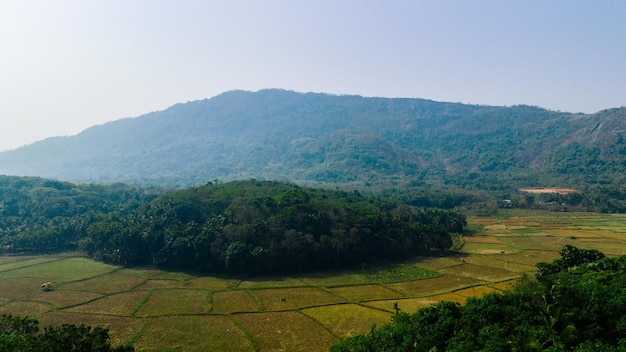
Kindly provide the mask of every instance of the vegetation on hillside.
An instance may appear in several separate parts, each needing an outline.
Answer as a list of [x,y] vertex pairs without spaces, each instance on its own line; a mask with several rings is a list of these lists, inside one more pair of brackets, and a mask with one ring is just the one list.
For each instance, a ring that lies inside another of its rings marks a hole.
[[373,327],[370,333],[349,338],[340,342],[330,349],[335,352],[378,351],[454,351],[458,352],[491,351],[626,351],[626,256],[610,258],[595,250],[583,250],[567,245],[560,251],[561,258],[551,263],[541,263],[537,265],[536,279],[524,278],[512,292],[486,294],[481,298],[469,298],[464,305],[444,301],[432,307],[424,308],[412,314],[397,310],[390,324],[379,327]]

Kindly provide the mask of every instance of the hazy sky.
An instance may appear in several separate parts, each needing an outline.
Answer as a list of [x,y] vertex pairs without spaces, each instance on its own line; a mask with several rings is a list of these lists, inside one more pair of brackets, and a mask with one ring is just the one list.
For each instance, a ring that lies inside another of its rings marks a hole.
[[432,100],[494,105],[530,104],[561,111],[590,112],[626,105],[626,1],[526,0],[521,1],[369,0],[172,0],[168,1],[150,0],[1,0],[0,5],[0,151],[17,147],[52,136],[75,134],[93,125],[167,108],[175,103],[208,98],[232,89],[256,90],[270,88],[370,96],[427,98]]

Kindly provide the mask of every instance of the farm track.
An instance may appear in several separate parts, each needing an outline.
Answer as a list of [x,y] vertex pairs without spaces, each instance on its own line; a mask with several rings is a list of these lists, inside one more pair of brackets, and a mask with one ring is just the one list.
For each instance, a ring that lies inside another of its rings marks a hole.
[[[409,312],[446,300],[462,303],[470,297],[506,290],[524,273],[533,274],[536,262],[555,260],[562,245],[568,244],[587,249],[597,249],[611,256],[623,255],[626,250],[626,216],[583,213],[550,213],[511,211],[508,217],[470,219],[470,223],[485,228],[480,235],[465,238],[465,244],[460,250],[448,256],[422,258],[394,267],[297,276],[263,278],[251,280],[200,276],[187,273],[162,271],[150,268],[122,268],[78,257],[60,256],[0,257],[0,313],[36,316],[43,326],[65,323],[99,325],[109,328],[114,344],[133,342],[138,351],[208,351],[324,351],[340,338],[368,332],[372,324],[382,325],[390,320],[396,302],[401,310]],[[38,285],[48,281],[54,283],[54,291],[41,293]]]

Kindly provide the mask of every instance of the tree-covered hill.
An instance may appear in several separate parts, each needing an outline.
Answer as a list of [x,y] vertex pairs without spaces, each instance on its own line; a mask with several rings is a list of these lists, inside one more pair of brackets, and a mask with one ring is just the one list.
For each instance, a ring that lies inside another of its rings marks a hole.
[[166,268],[209,271],[218,273],[263,274],[333,269],[386,260],[396,260],[447,249],[452,245],[451,232],[462,232],[466,223],[463,215],[450,211],[412,208],[392,200],[362,196],[357,192],[315,189],[274,181],[238,181],[200,186],[161,194],[121,185],[104,186],[80,185],[34,178],[0,177],[0,253],[40,253],[76,250],[84,252],[97,259],[123,265],[155,265]]
[[271,90],[262,90],[257,92],[231,91],[209,99],[178,104],[165,110],[92,127],[75,136],[52,138],[17,149],[0,153],[0,174],[37,176],[76,181],[125,182],[138,185],[155,184],[179,187],[201,184],[213,179],[280,179],[301,183],[384,182],[403,180],[454,185],[486,190],[551,185],[576,187],[592,184],[623,185],[626,175],[626,144],[625,140],[626,109],[612,109],[593,114],[577,114],[558,112],[527,106],[500,107],[438,102],[420,99],[390,98],[372,98]]

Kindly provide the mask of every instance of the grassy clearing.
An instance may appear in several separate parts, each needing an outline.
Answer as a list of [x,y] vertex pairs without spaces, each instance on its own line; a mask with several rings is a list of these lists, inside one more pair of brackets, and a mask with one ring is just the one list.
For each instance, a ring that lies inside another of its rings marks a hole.
[[94,292],[104,294],[109,294],[121,291],[129,290],[143,282],[145,279],[133,276],[110,274],[108,275],[104,275],[80,281],[77,281],[61,286],[66,289],[81,291]]
[[241,281],[235,288],[246,289],[270,288],[293,287],[297,287],[308,286],[301,279],[287,277],[283,278],[275,278],[260,279],[248,280]]
[[524,235],[533,234],[542,233],[542,230],[538,228],[534,227],[521,227],[523,228],[515,229],[512,232],[516,234]]
[[158,289],[177,288],[181,288],[184,282],[180,280],[174,280],[150,279],[136,287],[138,289],[145,290]]
[[204,276],[200,277],[196,277],[184,280],[183,283],[183,287],[199,289],[214,290],[214,291],[226,289],[234,286],[239,283],[239,280],[218,278],[217,277]]
[[471,287],[452,292],[455,294],[466,298],[473,297],[481,297],[489,293],[498,292],[500,291],[492,287],[486,286],[473,286],[475,287]]
[[211,308],[209,301],[210,293],[204,290],[177,290],[159,290],[153,291],[148,300],[139,308],[135,314],[137,316],[158,316],[169,315],[192,314],[205,314],[209,312]]
[[302,314],[292,311],[285,312],[251,313],[237,314],[234,317],[242,326],[254,336],[257,341],[261,351],[327,351],[329,346],[338,340],[328,332],[328,331],[311,319]]
[[254,312],[259,311],[260,308],[255,301],[246,290],[229,290],[225,291],[214,292],[212,296],[212,312],[221,314],[245,312]]
[[573,220],[571,225],[582,226],[587,226],[595,228],[601,227],[622,228],[626,228],[626,214],[599,214],[601,215],[585,216],[580,216]]
[[381,285],[375,284],[369,284],[371,285],[349,286],[334,287],[329,290],[344,298],[345,297],[353,301],[358,302],[378,300],[400,298],[404,297],[400,293]]
[[482,281],[474,278],[444,275],[439,277],[415,281],[395,283],[387,285],[391,288],[405,294],[405,296],[412,297],[422,297],[440,293],[443,292],[447,292],[465,287],[472,286],[482,283]]
[[563,239],[557,238],[554,234],[542,233],[534,236],[524,235],[517,236],[501,237],[501,240],[508,245],[517,248],[521,250],[545,250],[549,249],[554,246],[547,246],[539,241],[534,240],[539,236],[543,236],[546,237],[551,238],[552,241],[558,242],[565,243]]
[[550,237],[552,236],[535,236],[528,239],[537,244],[544,249],[557,251],[558,252],[564,245],[569,244],[574,244],[571,239],[558,236]]
[[487,243],[498,244],[502,244],[502,241],[498,238],[494,236],[486,235],[484,236],[466,236],[462,239],[467,243]]
[[466,243],[461,250],[462,253],[473,254],[497,254],[512,253],[519,252],[519,249],[508,245],[503,243],[502,244],[488,243]]
[[457,265],[462,262],[461,260],[461,256],[448,256],[444,257],[422,257],[416,260],[420,267],[431,270],[435,271]]
[[[26,257],[8,256],[6,257],[0,256],[0,272],[3,276],[5,272],[21,268],[48,262],[59,260],[59,258],[50,256],[34,257],[30,256]],[[21,257],[24,260],[20,260]]]
[[310,307],[334,304],[345,303],[345,300],[337,296],[315,287],[304,287],[300,288],[283,288],[269,289],[253,290],[254,294],[260,299],[265,310],[291,310]]
[[492,282],[502,281],[506,279],[510,279],[518,276],[518,273],[513,273],[505,269],[496,268],[492,267],[488,267],[466,263],[465,264],[441,270],[443,273],[455,276],[459,276]]
[[593,238],[602,239],[611,239],[621,241],[626,241],[626,227],[624,227],[625,232],[619,232],[612,229],[607,229],[609,230],[604,229],[584,230],[579,232],[579,237]]
[[412,264],[400,264],[381,268],[377,268],[370,270],[366,270],[363,275],[371,282],[375,282],[388,283],[406,281],[426,279],[441,275],[438,272],[420,267]]
[[125,292],[109,295],[81,305],[68,308],[67,311],[72,312],[106,315],[130,316],[134,309],[137,305],[147,293],[146,291],[131,291],[129,292]]
[[389,322],[391,317],[389,313],[375,309],[353,304],[343,304],[324,307],[312,308],[302,310],[302,313],[312,318],[330,330],[334,332],[338,337],[343,338],[369,332],[373,323],[379,325]]
[[513,273],[517,275],[526,272],[531,272],[535,270],[534,265],[520,264],[510,260],[510,255],[501,255],[478,255],[470,256],[465,258],[466,263],[478,265],[486,268],[490,268],[501,269]]
[[186,351],[190,352],[223,351],[255,351],[252,344],[245,335],[228,317],[222,316],[173,316],[171,317],[159,317],[151,318],[146,329],[136,342],[135,346],[138,351]]
[[106,264],[85,258],[79,257],[70,257],[25,267],[7,272],[2,273],[3,276],[10,277],[28,277],[37,278],[44,281],[42,282],[51,281],[57,283],[69,282],[82,280],[114,271],[119,268],[115,266]]
[[[30,295],[35,294],[40,291],[41,284],[47,281],[42,281],[41,279],[25,277],[23,278],[15,277],[4,279],[0,280],[0,299],[7,299],[11,300],[20,298],[30,294]],[[5,275],[0,275],[0,279],[1,278]]]
[[361,273],[355,272],[340,272],[332,274],[317,274],[306,276],[301,280],[308,285],[315,286],[331,287],[335,286],[358,285],[365,284],[369,283],[368,279]]
[[182,280],[191,279],[195,277],[194,275],[182,272],[172,271],[168,271],[154,270],[150,273],[153,275],[149,278],[167,280]]
[[593,249],[598,250],[609,256],[618,256],[626,254],[626,242],[621,241],[601,240],[603,239],[593,240],[580,239],[571,243],[571,244],[579,248],[584,249]]
[[507,226],[506,225],[497,223],[498,224],[488,225],[484,226],[484,228],[488,233],[491,232],[505,231],[507,230]]
[[21,316],[37,316],[51,309],[51,305],[42,302],[28,301],[13,301],[1,306],[0,307],[0,314],[9,314]]
[[597,230],[588,230],[572,229],[568,228],[566,229],[551,229],[545,230],[549,233],[559,237],[563,237],[568,238],[572,236],[579,237],[602,237]]
[[561,257],[557,251],[546,250],[540,249],[542,250],[525,250],[519,253],[507,254],[506,257],[507,261],[520,264],[529,265],[534,267],[535,264],[539,262],[550,262]]
[[4,265],[8,263],[18,262],[22,262],[23,263],[29,261],[27,260],[42,258],[40,259],[44,259],[42,257],[34,256],[21,256],[3,255],[5,256],[0,256],[0,268]]
[[54,308],[59,309],[84,303],[102,297],[102,295],[97,293],[89,292],[65,290],[66,289],[56,289],[49,292],[42,292],[31,297],[29,300],[46,302],[52,304]]
[[411,298],[407,299],[391,300],[373,301],[364,303],[365,306],[367,306],[386,311],[390,313],[395,313],[394,308],[394,304],[397,303],[399,308],[403,311],[409,313],[413,313],[422,308],[431,306],[437,303],[437,301],[430,298]]

